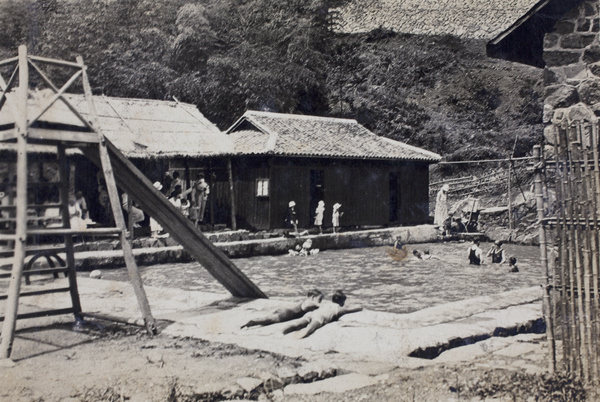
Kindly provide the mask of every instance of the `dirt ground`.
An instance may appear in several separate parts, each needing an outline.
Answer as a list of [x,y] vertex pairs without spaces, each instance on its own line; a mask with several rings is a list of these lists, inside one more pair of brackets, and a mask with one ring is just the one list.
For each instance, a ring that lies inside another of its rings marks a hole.
[[[398,368],[377,377],[378,381],[375,385],[340,393],[325,392],[314,395],[283,395],[282,388],[289,383],[305,383],[317,380],[315,373],[300,374],[297,369],[305,363],[302,358],[291,358],[264,352],[186,338],[177,339],[164,335],[149,337],[141,327],[92,320],[76,327],[66,318],[57,323],[33,325],[18,330],[12,357],[17,365],[0,369],[0,400],[11,401],[215,401],[233,399],[304,401],[432,401],[459,400],[563,400],[567,401],[584,400],[585,393],[579,384],[563,376],[550,377],[543,374],[527,374],[517,368],[512,369],[505,364],[497,364],[487,355],[462,363],[434,363],[425,360],[422,367],[410,368]],[[234,385],[248,377],[268,379],[260,385]],[[344,375],[341,371],[326,376]],[[163,328],[169,323],[161,322]]]

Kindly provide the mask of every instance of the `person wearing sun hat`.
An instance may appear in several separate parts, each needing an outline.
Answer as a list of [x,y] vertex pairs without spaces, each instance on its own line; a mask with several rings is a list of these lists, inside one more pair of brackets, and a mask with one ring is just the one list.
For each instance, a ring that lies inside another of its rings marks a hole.
[[340,218],[343,214],[344,213],[339,211],[342,205],[336,202],[333,206],[332,218],[333,232],[333,233],[337,233],[337,229],[340,225],[339,220]]
[[293,200],[288,203],[288,208],[285,221],[288,226],[289,227],[293,227],[295,236],[298,236],[298,220],[297,213],[295,208],[296,204]]

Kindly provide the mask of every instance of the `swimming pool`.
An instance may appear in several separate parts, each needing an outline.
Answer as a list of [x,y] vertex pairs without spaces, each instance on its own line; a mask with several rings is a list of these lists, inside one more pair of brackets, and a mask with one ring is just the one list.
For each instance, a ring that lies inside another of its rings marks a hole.
[[[505,245],[507,256],[517,256],[520,273],[508,273],[508,266],[488,263],[481,266],[469,266],[467,258],[469,243],[449,242],[408,245],[408,249],[430,250],[431,254],[441,259],[421,260],[410,258],[400,262],[390,257],[388,247],[381,247],[323,251],[315,255],[303,257],[275,256],[260,256],[233,260],[238,267],[264,292],[270,297],[283,298],[300,298],[313,288],[320,288],[326,295],[330,295],[337,289],[342,289],[348,296],[348,303],[358,304],[368,309],[398,313],[407,313],[440,304],[542,284],[542,269],[539,259],[539,248],[529,246]],[[226,293],[223,287],[215,280],[197,263],[163,264],[139,268],[145,285],[220,293]],[[103,271],[103,279],[127,280],[126,268]],[[486,252],[492,244],[483,244],[482,249]]]

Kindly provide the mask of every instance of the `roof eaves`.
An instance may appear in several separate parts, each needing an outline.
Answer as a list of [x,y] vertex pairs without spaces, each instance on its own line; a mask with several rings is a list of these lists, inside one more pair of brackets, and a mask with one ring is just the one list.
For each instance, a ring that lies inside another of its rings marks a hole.
[[397,146],[399,145],[408,149],[414,152],[422,154],[424,158],[429,158],[437,162],[441,161],[442,157],[438,154],[418,147],[401,142],[385,137],[378,137],[385,141],[392,143]]

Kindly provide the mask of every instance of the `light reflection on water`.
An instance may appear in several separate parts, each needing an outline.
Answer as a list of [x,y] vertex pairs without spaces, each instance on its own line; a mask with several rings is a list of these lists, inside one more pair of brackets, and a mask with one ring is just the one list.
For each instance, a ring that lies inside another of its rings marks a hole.
[[[409,245],[409,257],[415,248],[421,251],[429,249],[432,255],[441,259],[421,260],[410,258],[400,261],[392,259],[388,253],[389,247],[381,247],[339,250],[327,250],[308,257],[265,256],[237,259],[232,260],[258,287],[270,297],[285,298],[300,298],[310,289],[319,287],[327,296],[337,289],[343,289],[348,296],[348,303],[358,304],[368,309],[398,313],[406,313],[444,303],[538,285],[543,281],[538,247],[506,245],[507,254],[516,256],[520,273],[508,273],[507,265],[488,264],[481,266],[469,266],[467,259],[467,250],[470,244],[452,242]],[[163,264],[140,268],[144,282],[148,285],[221,293],[225,292],[223,287],[217,282],[197,263],[181,264]],[[103,279],[127,280],[126,269],[103,270]],[[483,244],[482,249],[486,252],[492,244]]]

